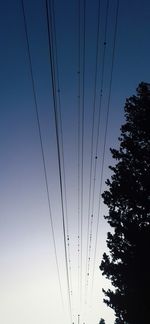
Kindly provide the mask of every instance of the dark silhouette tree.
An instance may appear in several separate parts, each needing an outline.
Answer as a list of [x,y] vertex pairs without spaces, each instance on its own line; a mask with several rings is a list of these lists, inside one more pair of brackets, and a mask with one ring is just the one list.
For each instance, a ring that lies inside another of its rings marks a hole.
[[105,324],[105,320],[101,318],[99,324]]
[[110,279],[114,289],[105,291],[103,288],[105,296],[104,302],[115,311],[116,319],[115,324],[142,324],[150,324],[150,262],[149,258],[150,254],[150,85],[146,83],[141,83],[137,89],[137,94],[126,100],[125,107],[125,116],[126,122],[121,128],[120,145],[119,150],[111,149],[112,157],[117,161],[115,166],[109,166],[113,173],[110,180],[109,178],[106,182],[108,189],[102,195],[104,202],[108,207],[108,215],[104,216],[107,220],[113,230],[107,234],[107,244],[110,254],[104,253],[100,268],[105,276]]

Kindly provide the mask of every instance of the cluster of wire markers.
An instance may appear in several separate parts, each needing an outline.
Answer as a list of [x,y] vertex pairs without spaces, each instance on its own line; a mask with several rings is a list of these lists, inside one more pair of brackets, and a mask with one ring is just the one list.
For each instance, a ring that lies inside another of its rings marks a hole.
[[[115,1],[115,22],[113,40],[109,87],[107,104],[106,119],[104,134],[103,147],[101,155],[101,169],[99,189],[99,196],[97,216],[96,219],[94,214],[95,186],[97,170],[97,160],[99,143],[100,131],[101,109],[103,97],[103,92],[106,61],[107,38],[109,14],[109,0],[107,0],[106,6],[105,19],[103,48],[100,50],[101,0],[98,0],[97,23],[95,64],[94,77],[94,84],[92,112],[91,134],[90,153],[90,172],[89,177],[88,200],[87,231],[85,260],[83,258],[83,203],[84,181],[83,177],[84,173],[84,138],[85,92],[85,68],[86,46],[86,0],[78,1],[78,64],[77,68],[78,82],[78,160],[78,204],[77,208],[78,230],[77,244],[78,266],[78,313],[74,315],[72,306],[73,286],[72,265],[70,247],[70,238],[68,222],[68,212],[66,188],[66,181],[64,153],[63,132],[61,113],[61,94],[59,76],[57,46],[57,41],[54,0],[43,0],[45,7],[45,16],[47,28],[47,36],[49,55],[49,60],[50,76],[52,85],[53,107],[56,137],[60,193],[63,230],[63,239],[65,258],[66,277],[67,281],[68,308],[70,319],[70,323],[74,322],[73,317],[75,316],[77,323],[85,322],[89,283],[91,277],[91,286],[90,299],[92,297],[94,286],[94,281],[99,223],[100,219],[101,197],[106,146],[111,95],[117,31],[119,4],[119,0]],[[43,165],[50,221],[57,271],[62,306],[65,312],[65,306],[62,289],[54,227],[52,214],[49,188],[44,148],[41,130],[41,125],[38,108],[38,103],[33,70],[32,63],[25,6],[23,0],[20,0],[22,9],[29,67],[36,115]],[[99,51],[102,50],[101,77],[99,88],[99,104],[97,108],[96,102],[98,83]],[[96,234],[95,238],[93,262],[91,272],[91,252],[93,237],[93,225],[94,221],[96,225]],[[85,263],[85,271],[83,271],[83,260]]]

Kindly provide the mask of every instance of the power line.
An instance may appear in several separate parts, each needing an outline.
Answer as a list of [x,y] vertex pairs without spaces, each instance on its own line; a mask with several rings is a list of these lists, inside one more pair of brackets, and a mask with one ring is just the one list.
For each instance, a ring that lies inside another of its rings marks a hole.
[[[109,0],[107,0],[106,10],[105,25],[104,37],[104,41],[103,46],[104,44],[102,63],[102,74],[101,79],[100,96],[100,100],[98,113],[98,117],[97,134],[96,140],[95,159],[94,166],[93,183],[92,194],[91,213],[91,219],[90,236],[90,242],[89,251],[88,264],[87,273],[89,274],[90,267],[91,253],[92,235],[93,220],[94,214],[94,203],[95,189],[96,175],[97,167],[97,163],[98,157],[97,159],[98,152],[99,136],[100,130],[101,112],[102,103],[103,89],[104,78],[105,66],[106,48],[107,41],[106,43],[107,38],[107,34],[108,20],[109,4]],[[89,276],[88,274],[87,281],[87,288],[88,286]]]
[[100,127],[101,111],[102,101],[103,87],[104,79],[105,65],[106,47],[107,41],[106,43],[107,34],[108,20],[109,4],[109,0],[107,0],[106,8],[105,27],[104,32],[104,36],[103,47],[104,45],[102,60],[102,72],[100,90],[100,100],[98,112],[98,118],[97,133],[96,140],[95,159],[94,165],[93,180],[93,186],[91,192],[92,197],[89,198],[93,201],[91,201],[91,217],[89,233],[89,243],[88,250],[87,263],[86,274],[87,278],[86,283],[86,288],[85,301],[86,301],[88,288],[89,282],[90,270],[91,256],[92,240],[93,226],[94,210],[94,206],[95,186],[96,179],[97,163],[98,148],[99,140]]
[[[90,219],[91,193],[92,172],[93,160],[93,154],[94,136],[95,117],[96,103],[96,90],[97,82],[98,64],[98,60],[99,44],[99,40],[100,22],[100,5],[101,1],[99,0],[98,7],[98,22],[97,27],[96,46],[96,57],[95,68],[94,87],[94,94],[93,105],[92,124],[92,128],[91,145],[90,164],[90,179],[89,190],[89,194],[88,215],[88,219],[87,236],[86,255],[86,266],[85,285],[85,297],[86,295],[86,281],[87,273],[88,255],[89,237]],[[85,298],[86,300],[86,297]]]
[[54,248],[55,258],[57,270],[58,279],[60,292],[63,309],[64,309],[64,304],[62,292],[61,282],[60,277],[60,273],[59,269],[57,253],[55,237],[54,230],[52,215],[51,208],[50,198],[48,182],[47,171],[45,159],[44,149],[43,144],[41,128],[39,114],[38,109],[37,98],[33,73],[31,55],[29,41],[27,25],[25,10],[24,6],[24,2],[25,1],[21,0],[21,4],[23,16],[24,26],[26,40],[28,57],[30,74],[31,78],[32,88],[34,101],[36,117],[37,121],[38,130],[40,143],[41,151],[43,166],[45,182],[47,197],[48,205],[50,220],[51,228],[52,232],[52,236]]
[[70,287],[69,277],[68,262],[67,250],[66,235],[65,216],[64,209],[64,197],[63,193],[62,172],[61,162],[60,145],[59,133],[58,122],[58,113],[57,109],[56,90],[56,85],[55,81],[56,81],[55,77],[54,58],[53,45],[52,24],[52,13],[51,6],[49,6],[48,0],[46,0],[46,9],[47,29],[48,35],[49,55],[51,72],[52,86],[53,101],[54,115],[55,120],[56,140],[57,145],[58,163],[59,175],[60,189],[61,199],[62,215],[63,235],[64,243],[65,257],[66,273],[67,281],[68,293],[69,311],[71,323],[72,323],[72,310],[71,306]]
[[83,181],[84,155],[84,118],[85,92],[85,45],[86,27],[86,23],[85,19],[86,13],[86,0],[83,0],[83,47],[82,66],[82,96],[81,115],[81,227],[80,238],[81,246],[80,251],[81,249],[80,255],[81,259],[80,264],[80,306],[82,306],[82,263],[83,259],[82,255],[83,251]]
[[96,236],[94,252],[93,268],[92,281],[92,291],[91,295],[92,297],[94,281],[95,267],[96,260],[97,244],[98,234],[100,215],[101,199],[101,195],[103,179],[104,166],[105,158],[106,144],[108,128],[108,124],[110,107],[111,94],[113,77],[114,64],[115,54],[116,45],[117,31],[118,24],[119,6],[119,0],[117,0],[116,12],[115,21],[114,37],[113,46],[112,59],[111,68],[110,79],[109,90],[107,108],[106,123],[104,137],[104,142],[102,158],[102,166],[100,184],[100,189],[99,191],[100,195],[98,209],[97,223],[96,230]]
[[54,39],[55,55],[56,75],[56,80],[58,99],[58,119],[60,127],[60,137],[59,135],[61,149],[62,157],[62,171],[64,187],[64,198],[65,214],[66,224],[67,244],[68,256],[70,280],[70,292],[71,296],[73,295],[72,282],[72,271],[71,264],[70,245],[70,237],[69,233],[68,216],[68,206],[67,201],[66,182],[65,162],[64,152],[63,133],[62,123],[61,108],[61,100],[60,91],[59,74],[58,61],[57,42],[56,32],[55,13],[54,2],[55,1],[51,0],[52,16],[53,20],[52,23]]

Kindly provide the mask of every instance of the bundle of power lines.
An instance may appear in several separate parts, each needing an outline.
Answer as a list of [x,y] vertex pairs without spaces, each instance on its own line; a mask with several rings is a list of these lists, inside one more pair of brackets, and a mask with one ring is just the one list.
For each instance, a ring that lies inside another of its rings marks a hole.
[[[117,33],[118,16],[119,6],[119,0],[116,0],[114,8],[115,12],[115,20],[112,52],[108,95],[106,111],[106,119],[104,132],[103,147],[101,154],[101,169],[98,198],[98,206],[97,217],[95,217],[94,205],[95,197],[95,186],[97,171],[98,153],[102,102],[103,98],[104,83],[106,60],[107,40],[109,13],[109,0],[107,0],[106,7],[106,11],[102,12],[101,0],[98,0],[97,23],[95,61],[95,66],[93,86],[93,104],[91,108],[92,112],[91,134],[90,153],[89,159],[90,163],[88,198],[88,206],[85,257],[83,253],[83,221],[84,177],[84,148],[85,126],[85,77],[86,41],[87,37],[86,32],[86,0],[78,1],[78,10],[77,14],[78,20],[78,64],[77,68],[78,82],[78,91],[77,95],[78,101],[78,127],[77,131],[78,135],[78,177],[77,198],[78,196],[77,217],[78,226],[77,235],[77,245],[78,267],[77,265],[78,289],[77,314],[73,314],[73,292],[72,256],[70,250],[70,236],[68,222],[68,212],[66,188],[66,177],[64,151],[61,103],[61,97],[58,62],[58,50],[56,30],[55,11],[55,5],[54,0],[43,0],[45,8],[45,17],[47,29],[47,38],[49,58],[49,68],[52,87],[53,110],[55,126],[57,151],[61,207],[65,264],[67,285],[68,307],[70,320],[70,324],[73,323],[73,315],[79,324],[80,320],[85,321],[88,298],[89,280],[91,280],[91,285],[90,298],[92,297],[94,286],[94,280],[97,252],[97,245],[99,224],[100,220],[101,198],[107,136],[113,74]],[[60,274],[55,231],[54,229],[49,187],[41,127],[41,124],[39,115],[37,95],[33,70],[26,12],[23,0],[21,0],[23,18],[30,74],[39,136],[44,173],[51,228],[59,284],[60,294],[63,308],[65,312],[65,304],[63,294]],[[105,15],[104,32],[103,44],[101,46],[100,37],[101,19],[102,14]],[[95,241],[93,252],[93,261],[91,266],[91,257],[93,238],[93,221],[96,225]],[[100,84],[98,84],[98,70],[101,63],[101,75]],[[96,105],[97,89],[99,87],[99,102],[98,106]],[[102,51],[102,62],[99,62],[99,52]],[[85,272],[83,269],[83,262],[85,262]]]

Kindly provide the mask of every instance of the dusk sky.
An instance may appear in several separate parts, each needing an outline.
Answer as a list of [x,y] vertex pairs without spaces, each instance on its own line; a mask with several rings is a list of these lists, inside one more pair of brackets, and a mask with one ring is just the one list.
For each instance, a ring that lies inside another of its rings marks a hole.
[[[0,86],[0,180],[0,320],[1,324],[71,324],[67,297],[70,296],[72,312],[72,321],[76,324],[80,313],[80,323],[91,324],[98,324],[101,317],[109,324],[114,323],[114,313],[103,302],[102,288],[110,287],[110,283],[102,277],[99,267],[103,254],[106,249],[106,233],[110,229],[103,217],[108,212],[101,199],[100,214],[98,212],[103,155],[105,151],[102,179],[102,193],[105,187],[105,180],[111,175],[108,167],[112,162],[109,147],[117,147],[120,127],[124,119],[123,109],[126,98],[134,94],[140,81],[150,82],[150,0],[119,0],[119,7],[111,92],[110,105],[108,106],[117,4],[117,0],[100,0],[100,33],[99,37],[95,111],[95,123],[93,143],[92,171],[96,160],[95,183],[93,170],[91,180],[91,191],[94,197],[92,210],[92,197],[90,205],[90,226],[92,219],[91,243],[88,247],[89,268],[87,277],[86,257],[87,249],[88,215],[89,198],[92,121],[95,81],[96,43],[99,0],[87,0],[85,10],[85,63],[83,161],[83,219],[82,242],[82,270],[81,272],[81,241],[78,255],[78,220],[81,216],[82,207],[78,208],[78,195],[82,190],[78,183],[78,112],[79,98],[78,83],[79,79],[78,56],[78,31],[79,13],[77,0],[54,0],[59,81],[61,107],[65,176],[69,242],[69,251],[67,247],[70,292],[67,286],[63,233],[61,199],[52,89],[52,80],[49,57],[48,39],[45,0],[24,0],[24,5],[35,89],[42,139],[55,239],[62,293],[61,298],[47,195],[43,163],[29,62],[29,56],[21,0],[0,0]],[[97,150],[96,152],[97,124],[101,90],[102,89],[100,125]],[[83,56],[83,1],[81,0],[81,63]],[[97,224],[99,218],[98,235],[95,264],[94,258]],[[108,107],[109,110],[106,144],[104,151],[104,142]],[[106,9],[109,3],[106,38],[105,40]],[[80,106],[82,110],[83,90],[81,86]],[[65,225],[67,234],[66,211],[65,204]],[[101,89],[102,69],[103,73],[103,85]],[[102,59],[105,46],[105,60]],[[82,64],[80,72],[82,83]],[[82,163],[80,153],[80,169]],[[60,141],[62,136],[59,128]],[[61,166],[63,162],[61,153]],[[63,181],[63,193],[65,186]]]

